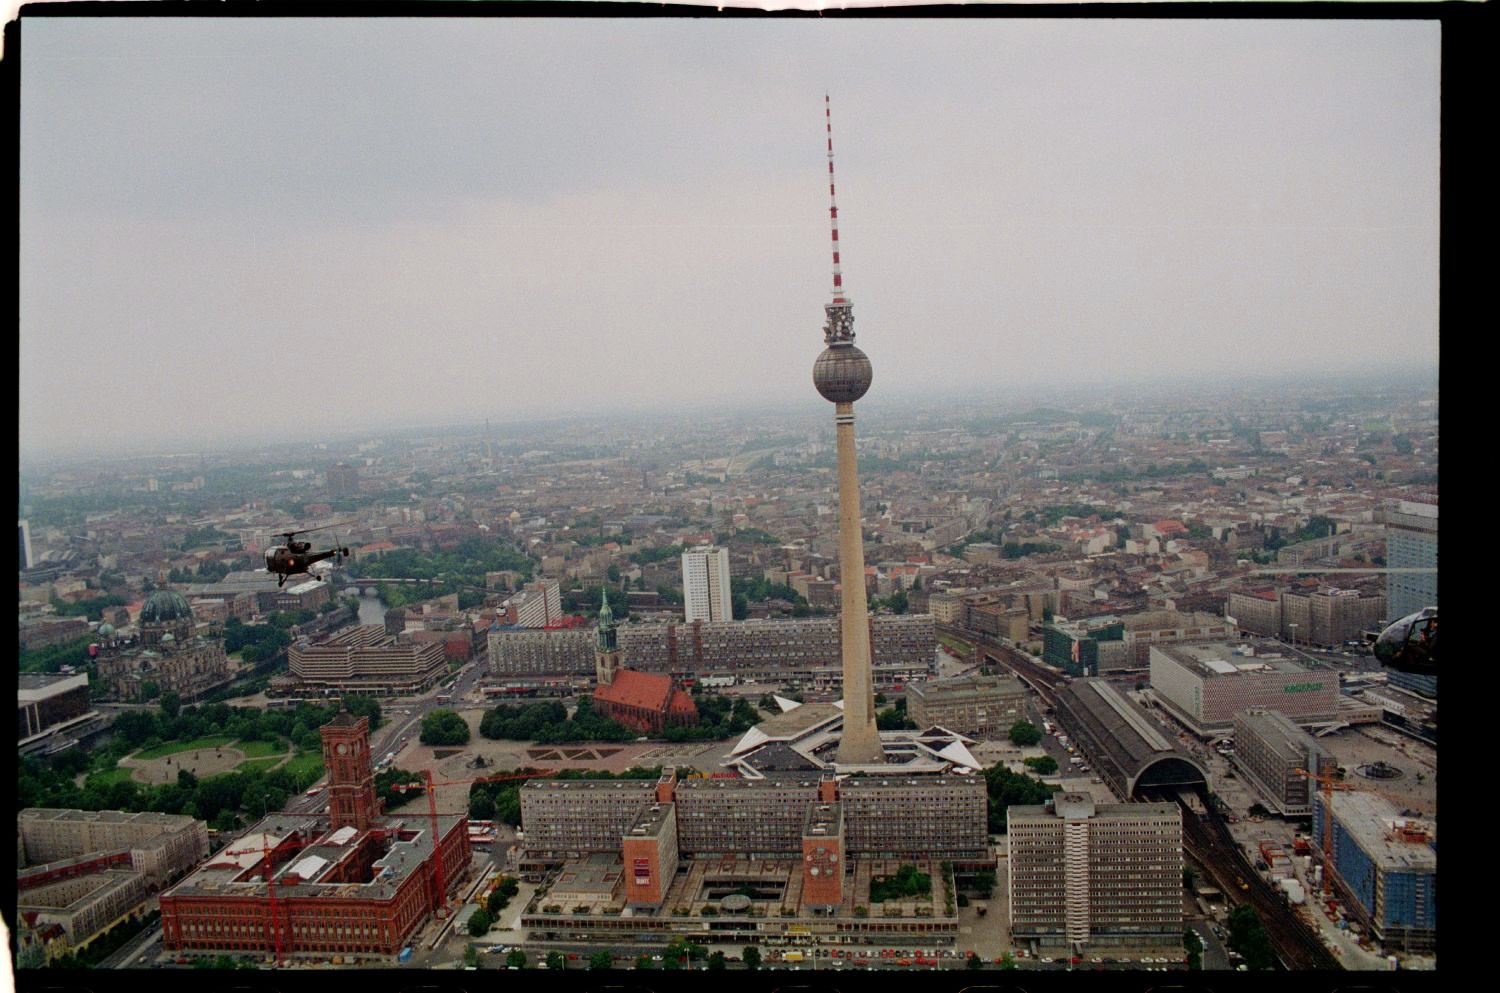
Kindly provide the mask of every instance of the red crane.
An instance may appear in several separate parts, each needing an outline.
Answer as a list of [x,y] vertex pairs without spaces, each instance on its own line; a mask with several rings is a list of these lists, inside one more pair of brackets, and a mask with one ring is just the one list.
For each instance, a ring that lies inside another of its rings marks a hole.
[[426,790],[428,801],[432,841],[434,848],[434,862],[436,893],[436,913],[441,917],[446,911],[446,882],[444,878],[442,861],[439,850],[438,814],[435,797],[435,787],[439,785],[468,785],[549,777],[556,774],[554,769],[520,773],[510,772],[469,779],[434,781],[430,770],[422,770],[423,783],[393,784],[390,788],[400,792],[418,789]]
[[[270,842],[270,836],[262,831],[260,847],[256,847],[228,850],[218,853],[227,856],[254,854],[262,855],[261,864],[267,886],[269,905],[268,927],[270,942],[274,949],[278,969],[284,965],[283,946],[281,930],[278,926],[277,904],[275,893],[277,883],[273,876],[274,869],[272,856],[282,842],[278,841],[275,847]],[[284,925],[290,940],[291,920],[289,914]]]
[[1354,787],[1343,782],[1336,775],[1320,774],[1298,768],[1294,773],[1320,785],[1324,796],[1323,826],[1321,843],[1322,853],[1322,892],[1325,902],[1331,896],[1332,856],[1332,814],[1331,799],[1333,790],[1354,791]]

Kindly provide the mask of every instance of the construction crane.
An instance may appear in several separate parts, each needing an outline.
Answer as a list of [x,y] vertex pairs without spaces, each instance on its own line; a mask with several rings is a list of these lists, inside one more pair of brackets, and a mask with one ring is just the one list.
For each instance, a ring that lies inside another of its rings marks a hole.
[[393,784],[390,788],[402,793],[420,789],[425,791],[428,799],[431,834],[435,857],[433,861],[436,887],[436,914],[440,917],[446,913],[446,882],[444,878],[442,861],[439,850],[438,813],[435,796],[435,786],[468,785],[540,778],[555,775],[555,769],[520,773],[510,772],[469,779],[436,781],[432,778],[431,769],[422,770],[422,783]]
[[1304,769],[1293,769],[1293,773],[1320,785],[1324,798],[1323,826],[1321,843],[1322,855],[1322,893],[1325,903],[1331,896],[1331,878],[1333,869],[1332,848],[1332,824],[1333,816],[1331,800],[1333,790],[1354,791],[1355,787],[1343,782],[1335,775],[1314,773]]
[[[260,854],[262,868],[268,890],[269,910],[267,927],[270,934],[270,941],[274,949],[277,969],[284,965],[283,945],[281,929],[278,925],[277,903],[275,894],[277,882],[273,877],[273,854],[286,839],[280,839],[274,847],[270,842],[270,836],[261,831],[261,846],[219,852],[221,856]],[[291,920],[289,914],[286,921],[287,936],[290,940]]]

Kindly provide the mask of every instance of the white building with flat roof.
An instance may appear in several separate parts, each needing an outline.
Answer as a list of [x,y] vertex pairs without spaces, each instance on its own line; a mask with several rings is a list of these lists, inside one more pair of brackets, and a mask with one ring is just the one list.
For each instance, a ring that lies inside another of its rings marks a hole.
[[711,546],[701,546],[685,551],[682,555],[682,570],[686,621],[732,621],[732,608],[728,549]]
[[1276,652],[1262,653],[1249,646],[1220,643],[1153,645],[1150,650],[1150,684],[1158,699],[1195,732],[1204,735],[1231,730],[1236,712],[1254,708],[1275,710],[1301,726],[1329,723],[1338,717],[1339,683],[1337,673],[1312,670]]

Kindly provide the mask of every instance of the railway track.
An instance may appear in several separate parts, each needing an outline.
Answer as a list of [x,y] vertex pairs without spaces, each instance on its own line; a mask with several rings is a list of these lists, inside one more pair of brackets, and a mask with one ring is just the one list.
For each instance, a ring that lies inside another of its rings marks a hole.
[[1035,663],[1025,654],[998,642],[984,634],[960,628],[938,624],[937,630],[978,644],[982,657],[1007,667],[1040,694],[1048,707],[1054,706],[1056,702],[1056,690],[1067,683],[1067,679],[1053,670]]
[[[1293,912],[1276,889],[1253,868],[1221,817],[1205,799],[1203,815],[1196,812],[1175,792],[1166,790],[1146,794],[1144,798],[1180,804],[1183,810],[1184,850],[1233,901],[1252,905],[1257,912],[1276,956],[1287,969],[1297,971],[1339,970],[1343,968],[1312,929]],[[1056,690],[1070,682],[1066,677],[1031,660],[1028,656],[976,632],[953,629],[954,635],[978,642],[982,655],[1004,665],[1038,691],[1048,706],[1056,706]]]
[[1250,904],[1257,912],[1275,954],[1287,969],[1297,971],[1340,970],[1342,966],[1312,929],[1295,914],[1282,898],[1279,892],[1254,869],[1218,814],[1205,802],[1206,814],[1198,814],[1178,796],[1163,793],[1155,799],[1179,802],[1183,810],[1183,835],[1186,854],[1204,870],[1232,901]]

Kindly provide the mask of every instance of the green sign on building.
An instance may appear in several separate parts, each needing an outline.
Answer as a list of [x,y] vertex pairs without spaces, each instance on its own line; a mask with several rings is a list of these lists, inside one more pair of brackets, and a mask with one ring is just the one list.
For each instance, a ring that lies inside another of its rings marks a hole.
[[1299,693],[1320,690],[1324,685],[1320,682],[1315,683],[1305,683],[1289,684],[1283,688],[1285,693]]

